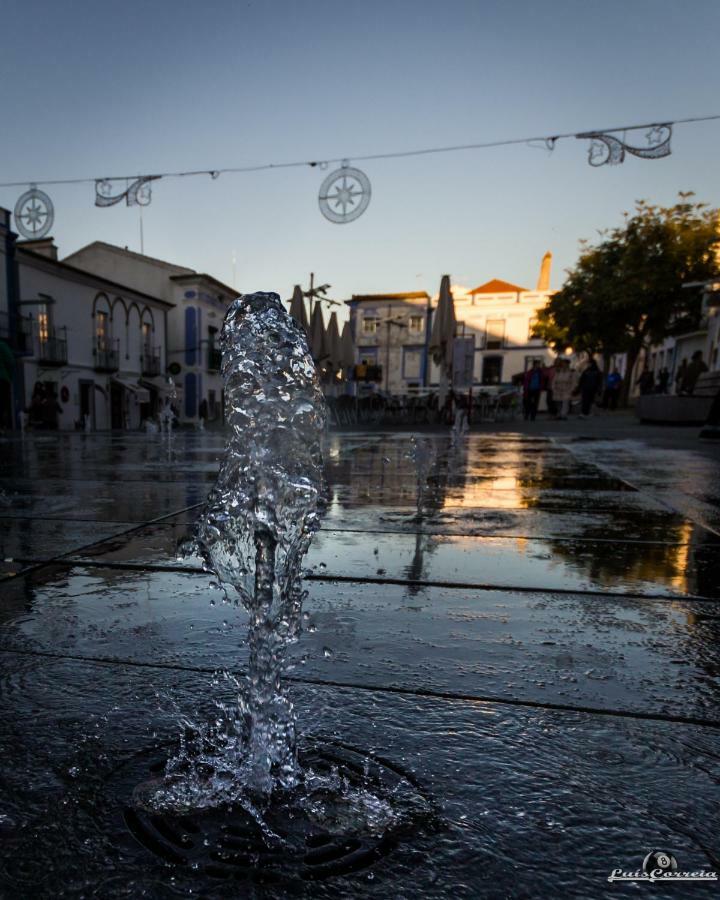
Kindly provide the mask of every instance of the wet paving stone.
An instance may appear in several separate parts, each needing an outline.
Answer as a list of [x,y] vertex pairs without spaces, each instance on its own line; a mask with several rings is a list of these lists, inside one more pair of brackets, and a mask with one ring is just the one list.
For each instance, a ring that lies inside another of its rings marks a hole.
[[[720,598],[720,539],[696,527],[687,532],[688,543],[617,542],[599,539],[532,539],[520,536],[466,536],[403,532],[393,533],[323,529],[314,539],[306,559],[306,571],[312,575],[449,584],[532,588],[540,590],[574,590],[671,596],[687,594]],[[196,569],[202,566],[201,559],[177,557],[177,545],[190,534],[190,526],[159,523],[98,543],[83,552],[70,552],[70,558],[143,566]]]
[[[293,694],[305,736],[371,751],[411,773],[434,798],[438,813],[370,869],[322,882],[264,885],[261,890],[200,877],[189,868],[161,863],[131,839],[116,812],[127,799],[115,775],[120,760],[126,765],[139,753],[167,745],[176,736],[178,714],[199,722],[211,716],[217,691],[203,673],[5,655],[2,688],[14,711],[13,727],[0,734],[0,752],[15,761],[0,777],[0,807],[3,812],[3,861],[0,867],[0,886],[8,896],[176,897],[189,894],[215,898],[248,890],[250,896],[316,898],[409,896],[433,898],[533,896],[614,897],[618,888],[606,881],[613,868],[637,869],[650,848],[671,848],[682,867],[716,869],[719,853],[720,761],[713,729],[563,711],[295,684]],[[689,896],[687,885],[680,891],[654,885],[653,897]],[[716,897],[716,886],[692,885],[692,896]],[[30,857],[43,866],[21,864]]]
[[[720,605],[707,602],[528,591],[448,589],[433,585],[423,588],[330,581],[308,581],[306,632],[293,652],[295,677],[501,698],[662,715],[707,718],[720,723],[715,699],[720,688]],[[223,601],[223,592],[212,587],[212,577],[189,573],[77,567],[47,567],[13,579],[3,587],[1,648],[149,664],[191,665],[206,668],[245,668],[247,615],[242,608]]]
[[[720,868],[720,506],[720,462],[688,451],[659,451],[634,441],[576,441],[510,433],[473,435],[457,447],[443,434],[331,434],[327,441],[328,511],[306,562],[306,629],[292,652],[291,688],[303,735],[374,752],[417,777],[437,803],[438,815],[370,868],[323,883],[250,886],[248,896],[611,897],[618,892],[606,879],[614,867],[637,869],[652,848],[674,852],[682,868]],[[0,839],[0,896],[223,897],[238,886],[201,880],[190,870],[161,864],[130,837],[118,814],[123,803],[114,774],[141,754],[176,740],[185,722],[206,723],[233,689],[215,670],[244,671],[246,614],[224,598],[195,560],[177,560],[175,543],[187,533],[214,478],[224,445],[222,434],[178,432],[170,443],[157,435],[44,434],[0,442],[0,686],[5,714],[0,721]],[[426,477],[419,485],[414,458],[420,442],[430,457]],[[653,896],[685,897],[689,890],[654,885]],[[692,896],[716,896],[716,887],[693,884]]]

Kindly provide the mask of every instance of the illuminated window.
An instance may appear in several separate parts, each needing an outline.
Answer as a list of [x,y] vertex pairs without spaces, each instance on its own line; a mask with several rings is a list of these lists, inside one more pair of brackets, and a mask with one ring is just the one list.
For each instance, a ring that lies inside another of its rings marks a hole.
[[151,350],[151,340],[152,334],[151,323],[147,322],[142,322],[142,339],[143,349],[145,353],[149,355]]
[[40,306],[37,317],[38,337],[40,342],[44,343],[48,341],[50,336],[50,321],[49,312],[46,306]]
[[109,339],[109,314],[105,311],[97,311],[95,324],[98,347],[105,348]]

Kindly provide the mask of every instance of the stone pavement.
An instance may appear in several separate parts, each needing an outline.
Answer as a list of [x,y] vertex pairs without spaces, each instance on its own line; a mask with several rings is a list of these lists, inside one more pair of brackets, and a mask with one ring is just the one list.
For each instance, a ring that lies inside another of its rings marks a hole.
[[[258,896],[611,896],[619,887],[606,882],[612,868],[638,869],[649,850],[673,851],[681,868],[720,868],[720,465],[714,448],[698,450],[690,434],[655,435],[621,417],[613,421],[485,425],[455,448],[443,433],[423,434],[432,457],[427,478],[419,486],[410,433],[331,434],[326,455],[330,494],[329,510],[307,560],[308,627],[294,650],[293,689],[303,733],[372,752],[411,773],[438,804],[439,821],[412,834],[371,867],[320,882],[263,886]],[[111,787],[120,763],[177,737],[183,717],[201,723],[229,690],[211,674],[219,669],[243,672],[245,612],[224,603],[197,559],[178,559],[175,550],[214,481],[223,435],[178,433],[170,447],[161,435],[39,434],[0,443],[0,680],[4,710],[0,731],[0,832],[4,841],[0,894],[10,896],[228,896],[228,885],[163,862],[127,838]],[[715,896],[717,885],[654,886],[658,896]]]

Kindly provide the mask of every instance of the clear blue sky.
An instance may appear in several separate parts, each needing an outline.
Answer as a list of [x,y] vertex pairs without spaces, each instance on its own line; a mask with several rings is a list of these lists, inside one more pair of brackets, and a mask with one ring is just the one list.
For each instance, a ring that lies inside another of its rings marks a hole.
[[[94,0],[6,0],[0,13],[0,75],[3,86],[0,181],[156,171],[326,157],[577,130],[720,112],[717,69],[718,0],[605,0],[597,5],[574,0],[413,0],[366,0],[358,2],[128,0],[115,4]],[[559,142],[553,154],[527,146],[361,164],[373,183],[373,200],[363,218],[339,227],[320,217],[316,196],[324,172],[308,169],[159,182],[144,214],[145,252],[203,270],[229,283],[233,250],[237,253],[237,287],[242,290],[278,290],[284,297],[312,268],[340,299],[361,292],[437,289],[443,272],[469,287],[496,276],[533,287],[544,250],[555,253],[554,288],[576,257],[578,239],[617,222],[637,197],[671,203],[678,190],[694,190],[701,199],[720,206],[720,122],[677,127],[671,157],[656,162],[628,158],[622,167],[589,168],[585,142]],[[97,238],[139,249],[138,211],[121,206],[96,210],[92,185],[49,187],[56,209],[54,235],[62,256]],[[21,190],[0,188],[0,205],[12,208]]]

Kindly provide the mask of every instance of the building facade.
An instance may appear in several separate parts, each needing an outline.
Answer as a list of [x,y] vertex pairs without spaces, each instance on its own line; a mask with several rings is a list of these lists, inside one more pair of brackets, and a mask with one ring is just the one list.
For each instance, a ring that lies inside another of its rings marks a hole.
[[[521,374],[537,359],[547,366],[554,356],[542,340],[533,336],[533,328],[539,311],[545,307],[552,294],[549,288],[551,254],[545,254],[537,286],[534,291],[495,278],[471,290],[452,288],[457,322],[455,349],[467,370],[461,380],[464,387],[492,389],[512,383],[513,376]],[[424,292],[355,295],[347,302],[356,351],[356,362],[374,371],[379,377],[373,382],[358,385],[359,392],[381,390],[391,394],[404,395],[438,388],[440,373],[429,352],[433,313],[437,301]]]
[[220,367],[219,335],[227,307],[239,293],[211,276],[180,265],[173,264],[97,240],[68,257],[65,261],[84,270],[117,280],[160,297],[169,304],[166,357],[168,373],[174,380],[177,397],[177,410],[181,423],[196,423],[205,405],[209,422],[222,420],[223,388]]
[[156,415],[164,392],[163,375],[165,369],[166,317],[171,305],[159,298],[60,262],[52,239],[16,242],[15,261],[19,292],[14,323],[14,342],[17,353],[16,374],[17,381],[16,412],[21,409],[37,420],[39,392],[47,397],[46,411],[52,407],[54,413],[36,421],[46,427],[104,429],[137,429],[145,418]]

